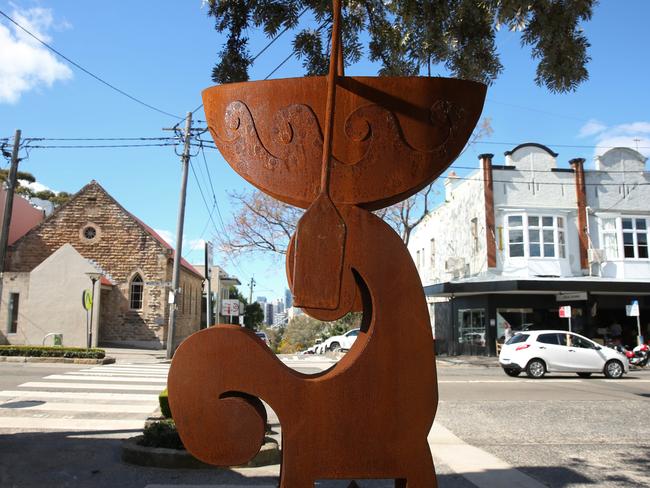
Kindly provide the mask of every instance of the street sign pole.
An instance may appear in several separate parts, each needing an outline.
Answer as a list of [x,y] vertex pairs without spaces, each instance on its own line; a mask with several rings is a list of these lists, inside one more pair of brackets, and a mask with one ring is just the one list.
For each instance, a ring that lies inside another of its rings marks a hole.
[[572,332],[572,319],[570,315],[568,318],[569,332]]
[[626,316],[632,316],[636,317],[637,325],[637,345],[642,345],[643,339],[641,334],[640,311],[638,300],[632,300],[631,305],[626,305]]

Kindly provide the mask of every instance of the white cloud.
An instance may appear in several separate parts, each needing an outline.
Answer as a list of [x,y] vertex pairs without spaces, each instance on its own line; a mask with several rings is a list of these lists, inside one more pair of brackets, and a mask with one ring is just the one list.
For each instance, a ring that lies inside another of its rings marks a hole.
[[612,126],[608,126],[594,120],[592,120],[580,129],[579,137],[593,136],[595,144],[594,156],[598,156],[603,154],[613,147],[627,147],[636,150],[646,157],[650,157],[650,122],[646,121],[639,121]]
[[196,251],[197,250],[201,250],[204,248],[206,241],[203,239],[192,239],[188,241],[187,240],[188,252]]
[[174,235],[171,231],[163,229],[155,229],[154,227],[154,231],[161,237],[169,244],[173,247],[175,247],[175,239]]
[[605,130],[607,127],[606,125],[594,119],[590,119],[580,130],[578,137],[586,137],[594,135]]
[[38,182],[33,182],[33,183],[22,180],[22,185],[27,187],[33,191],[35,192],[48,191],[46,190],[52,191],[55,193],[59,193],[44,185]]
[[[202,251],[203,247],[206,242],[204,239],[189,239],[184,235],[183,246],[183,256],[185,257],[190,254],[194,252]],[[171,231],[164,229],[158,229],[154,228],[153,230],[164,240],[170,245],[175,248],[176,246],[175,233]]]
[[[54,54],[30,36],[12,24],[11,29],[3,22],[0,26],[0,103],[17,103],[23,93],[44,86],[50,87],[57,81],[69,80],[72,76],[72,71],[67,65],[59,61]],[[14,7],[11,17],[46,43],[52,39],[46,33],[51,29],[70,27],[66,22],[55,26],[51,10],[43,8],[33,8],[21,11]]]
[[650,157],[650,137],[646,136],[645,137],[638,135],[630,135],[624,136],[618,136],[606,137],[598,140],[594,154],[594,156],[602,155],[613,147],[627,147],[636,150],[646,157]]

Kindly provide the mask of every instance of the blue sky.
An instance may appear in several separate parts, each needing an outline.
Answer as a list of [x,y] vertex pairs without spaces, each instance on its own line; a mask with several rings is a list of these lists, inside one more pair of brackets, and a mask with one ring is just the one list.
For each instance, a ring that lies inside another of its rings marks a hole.
[[[494,134],[469,148],[455,165],[476,167],[478,153],[494,152],[496,164],[502,161],[504,151],[522,142],[540,142],[558,152],[561,166],[577,156],[590,160],[610,146],[629,145],[650,157],[650,57],[646,32],[650,9],[648,0],[628,0],[624,2],[602,1],[584,28],[591,43],[590,79],[574,93],[557,95],[535,85],[535,63],[531,61],[529,48],[521,48],[518,33],[499,32],[498,40],[505,71],[488,92],[483,117],[490,117]],[[164,111],[183,116],[201,103],[200,91],[211,85],[210,74],[224,38],[216,32],[200,0],[143,2],[13,1],[0,0],[0,9],[24,23],[73,60],[123,90]],[[157,137],[170,135],[160,129],[173,125],[177,120],[145,108],[109,89],[82,72],[50,54],[14,30],[5,19],[0,19],[0,138],[13,136],[14,129],[21,128],[25,137]],[[180,164],[172,146],[98,149],[33,149],[20,168],[33,173],[41,183],[53,190],[75,192],[94,178],[130,211],[163,234],[174,235],[180,182]],[[255,294],[281,298],[286,284],[283,261],[244,256],[235,262],[222,254],[215,259],[245,284],[253,274],[258,284]],[[201,260],[198,239],[212,239],[218,231],[208,222],[208,213],[194,179],[190,173],[183,255],[193,262]],[[247,184],[233,172],[216,152],[208,151],[208,163],[214,189],[226,225],[230,212],[226,191],[247,188]],[[263,79],[287,55],[291,38],[287,33],[257,60],[251,71],[251,79]],[[273,77],[301,76],[300,62],[292,58]],[[347,69],[347,75],[375,75],[377,67],[365,61]],[[199,154],[194,161],[208,201],[212,199],[202,158]],[[251,32],[251,53],[255,53],[268,42],[261,33]],[[433,74],[447,75],[442,69]]]

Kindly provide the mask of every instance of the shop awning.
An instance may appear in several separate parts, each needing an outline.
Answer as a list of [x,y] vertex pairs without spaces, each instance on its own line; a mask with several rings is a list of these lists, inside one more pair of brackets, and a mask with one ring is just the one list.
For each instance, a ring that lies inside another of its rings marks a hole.
[[592,277],[581,278],[575,278],[503,279],[467,280],[451,281],[425,286],[424,291],[426,296],[459,296],[489,294],[554,294],[562,292],[588,292],[594,294],[629,295],[639,296],[644,295],[650,295],[650,281],[630,281],[610,280]]

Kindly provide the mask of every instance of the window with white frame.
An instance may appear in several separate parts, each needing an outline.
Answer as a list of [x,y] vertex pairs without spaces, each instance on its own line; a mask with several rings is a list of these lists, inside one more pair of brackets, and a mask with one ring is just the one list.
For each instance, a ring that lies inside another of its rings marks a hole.
[[416,261],[415,259],[416,268],[419,272],[420,268],[420,250],[417,250],[416,253]]
[[565,218],[561,216],[549,215],[538,215],[521,214],[507,216],[508,242],[509,257],[546,258],[566,258],[566,241]]
[[509,254],[510,257],[524,257],[524,232],[523,215],[510,215],[508,218],[508,232]]
[[626,217],[622,217],[621,221],[623,248],[623,257],[628,258],[644,259],[648,258],[648,244],[647,235],[648,231],[647,220],[644,218]]
[[625,259],[649,259],[648,244],[648,237],[649,219],[645,217],[631,216],[616,217],[612,216],[600,218],[601,241],[605,254],[606,260]]
[[617,218],[601,218],[602,246],[605,252],[605,256],[607,260],[619,259],[618,246]]
[[431,268],[435,268],[435,254],[436,250],[435,245],[435,239],[431,237],[430,242],[430,264]]

